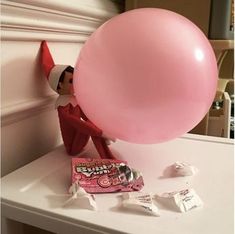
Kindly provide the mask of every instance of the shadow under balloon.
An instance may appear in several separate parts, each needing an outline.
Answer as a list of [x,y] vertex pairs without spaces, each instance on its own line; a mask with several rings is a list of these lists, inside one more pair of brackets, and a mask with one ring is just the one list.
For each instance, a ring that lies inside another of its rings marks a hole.
[[[82,152],[80,153],[79,154],[79,155],[73,157],[82,158],[100,158],[100,157],[91,139],[88,143]],[[112,143],[109,147],[111,151],[118,161],[119,160],[125,160],[123,155],[121,154],[116,150],[112,147],[113,146],[111,145],[116,143]]]

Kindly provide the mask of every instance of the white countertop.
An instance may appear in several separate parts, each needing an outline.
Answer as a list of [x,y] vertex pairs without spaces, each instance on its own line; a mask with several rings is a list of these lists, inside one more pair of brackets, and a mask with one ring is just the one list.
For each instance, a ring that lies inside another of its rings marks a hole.
[[[155,193],[161,193],[193,187],[204,203],[204,207],[192,210],[186,213],[180,213],[166,209],[160,209],[161,217],[156,217],[130,212],[119,207],[120,201],[120,193],[95,195],[99,211],[93,211],[71,207],[62,207],[63,203],[69,198],[68,189],[70,185],[71,159],[65,152],[63,146],[59,147],[46,155],[2,178],[2,215],[15,220],[57,233],[130,233],[191,234],[219,234],[224,233],[233,234],[233,194],[234,176],[233,141],[228,139],[193,135],[188,134],[183,137],[165,143],[153,145],[139,145],[118,141],[110,146],[119,159],[127,160],[129,165],[143,173],[145,184],[143,191]],[[199,169],[199,173],[190,177],[162,178],[164,169],[177,161],[182,161],[190,163]],[[83,154],[97,155],[91,143]]]

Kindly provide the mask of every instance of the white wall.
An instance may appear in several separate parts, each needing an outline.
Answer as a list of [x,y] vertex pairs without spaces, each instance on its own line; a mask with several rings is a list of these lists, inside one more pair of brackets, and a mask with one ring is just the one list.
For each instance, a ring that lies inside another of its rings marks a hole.
[[71,0],[67,1],[61,0],[22,0],[6,1],[2,0],[1,4],[2,16],[1,14],[2,27],[1,32],[2,36],[1,47],[1,101],[2,135],[1,144],[2,166],[1,175],[5,175],[10,172],[41,156],[56,146],[61,143],[61,139],[56,110],[54,108],[54,103],[57,96],[49,87],[42,72],[39,61],[40,57],[39,50],[41,40],[47,40],[55,61],[57,63],[74,65],[83,44],[92,32],[105,21],[119,13],[118,1],[102,0]]

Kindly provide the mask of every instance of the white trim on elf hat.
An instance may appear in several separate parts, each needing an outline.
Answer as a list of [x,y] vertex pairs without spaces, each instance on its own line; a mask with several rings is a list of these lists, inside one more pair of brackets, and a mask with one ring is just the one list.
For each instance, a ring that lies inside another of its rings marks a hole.
[[42,63],[43,69],[50,86],[53,90],[57,92],[57,88],[59,81],[61,75],[69,65],[55,65],[52,57],[48,47],[46,41],[42,41],[41,45]]
[[55,91],[57,91],[57,88],[59,81],[61,75],[69,65],[55,65],[51,70],[49,75],[48,80],[50,87]]

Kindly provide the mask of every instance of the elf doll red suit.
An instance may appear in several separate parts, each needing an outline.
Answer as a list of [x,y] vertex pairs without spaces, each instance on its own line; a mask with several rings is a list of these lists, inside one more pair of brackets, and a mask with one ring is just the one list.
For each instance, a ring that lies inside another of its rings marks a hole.
[[111,152],[107,145],[109,139],[103,134],[101,130],[94,125],[85,115],[79,106],[74,95],[73,86],[73,74],[74,68],[68,65],[55,65],[53,59],[51,55],[46,41],[41,42],[42,63],[43,69],[48,80],[50,86],[53,90],[59,94],[56,104],[56,109],[57,107],[62,136],[66,150],[69,155],[75,155],[81,152],[87,143],[90,136],[101,158],[115,158]]

